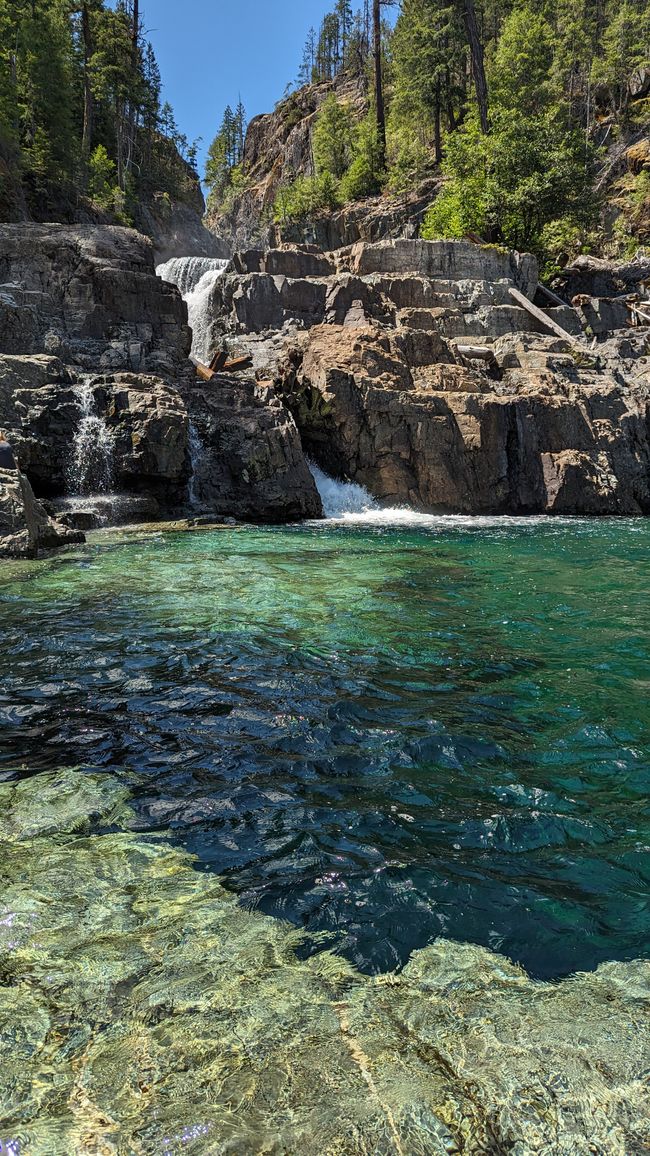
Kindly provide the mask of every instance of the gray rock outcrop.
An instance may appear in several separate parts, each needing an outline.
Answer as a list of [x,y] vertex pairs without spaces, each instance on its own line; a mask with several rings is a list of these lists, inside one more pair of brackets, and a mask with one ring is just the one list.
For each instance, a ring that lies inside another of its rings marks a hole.
[[281,376],[306,447],[331,473],[356,480],[390,505],[406,504],[433,512],[621,514],[650,513],[650,378],[635,389],[586,359],[582,366],[567,343],[547,336],[509,337],[494,346],[499,379],[490,382],[481,371],[458,364],[414,365],[400,339],[370,327],[364,329],[321,327],[311,330],[289,357]]
[[[259,389],[251,376],[197,389],[194,368],[188,358],[190,342],[186,307],[177,288],[155,277],[153,244],[132,230],[111,227],[36,225],[0,226],[0,426],[7,427],[23,468],[37,495],[52,501],[75,492],[69,471],[75,438],[87,405],[105,428],[111,454],[110,484],[120,495],[120,510],[134,508],[133,500],[148,498],[155,513],[179,513],[187,506],[193,469],[189,411],[202,403],[209,451],[201,467],[202,507],[211,513],[273,522],[320,514],[320,503],[302,451],[293,419],[269,386]],[[91,525],[94,514],[76,510],[76,522]]]
[[0,225],[0,353],[51,354],[88,372],[132,371],[153,373],[177,379],[186,377],[190,339],[186,309],[177,290],[156,278],[152,242],[133,230],[109,226],[80,226],[28,224],[18,226]]
[[0,558],[34,558],[42,551],[84,541],[83,534],[64,525],[49,516],[41,503],[35,497],[28,479],[18,468],[5,468],[0,464]]
[[197,509],[205,509],[216,515],[228,515],[234,512],[243,520],[274,522],[321,517],[322,508],[316,485],[305,460],[299,434],[292,416],[270,385],[263,386],[251,380],[220,375],[218,383],[193,390],[188,397],[189,412],[196,441],[191,493]]

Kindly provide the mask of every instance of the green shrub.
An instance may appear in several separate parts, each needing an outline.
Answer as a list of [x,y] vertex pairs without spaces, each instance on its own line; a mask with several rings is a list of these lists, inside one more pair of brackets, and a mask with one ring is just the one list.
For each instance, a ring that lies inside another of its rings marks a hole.
[[340,184],[340,195],[345,203],[378,194],[381,190],[386,179],[386,173],[383,166],[374,113],[370,111],[357,127],[354,137],[354,149],[352,161]]
[[332,93],[324,102],[317,115],[312,137],[313,155],[317,173],[321,175],[328,173],[336,180],[341,179],[352,161],[354,138],[352,116],[349,104],[339,102]]
[[89,159],[88,184],[88,192],[91,200],[102,209],[113,210],[116,206],[115,199],[118,192],[115,163],[111,160],[105,147],[100,144],[95,148]]
[[299,177],[291,184],[281,187],[275,199],[273,210],[273,218],[276,224],[285,224],[291,222],[301,222],[307,220],[321,212],[330,211],[340,207],[341,201],[336,181],[328,172],[316,177]]

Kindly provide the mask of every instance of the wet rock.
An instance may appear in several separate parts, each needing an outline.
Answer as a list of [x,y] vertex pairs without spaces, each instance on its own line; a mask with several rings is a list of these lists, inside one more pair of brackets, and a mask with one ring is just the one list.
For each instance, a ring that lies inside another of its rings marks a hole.
[[[91,390],[96,411],[105,421],[112,439],[114,460],[113,483],[117,491],[146,492],[166,505],[177,504],[183,500],[190,469],[188,447],[188,421],[186,404],[178,390],[162,379],[151,375],[119,373],[84,379]],[[70,491],[70,475],[75,439],[80,419],[80,382],[57,359],[43,356],[30,357],[0,356],[0,419],[9,431],[22,466],[39,495],[62,495]]]
[[69,528],[49,517],[41,503],[36,499],[28,479],[16,468],[0,468],[0,557],[34,558],[42,551],[85,541],[83,533]]

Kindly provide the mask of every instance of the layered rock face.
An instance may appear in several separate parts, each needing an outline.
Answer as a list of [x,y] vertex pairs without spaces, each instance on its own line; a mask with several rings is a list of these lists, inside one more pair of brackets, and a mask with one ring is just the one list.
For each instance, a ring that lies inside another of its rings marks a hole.
[[187,410],[179,391],[193,379],[187,356],[191,339],[185,306],[177,290],[155,277],[152,242],[131,230],[107,226],[24,225],[0,227],[0,423],[8,430],[20,465],[39,497],[50,498],[77,492],[71,474],[75,442],[86,408],[104,422],[111,441],[112,468],[110,482],[119,492],[152,494],[153,510],[158,513],[157,501],[174,506],[183,500],[190,471]]
[[176,289],[155,277],[153,249],[148,239],[132,230],[109,226],[71,226],[24,224],[20,226],[0,225],[0,353],[52,354],[89,372],[134,371],[179,378],[186,374],[191,337],[187,325],[186,309]]
[[196,507],[220,515],[236,514],[240,519],[269,522],[321,517],[322,508],[316,485],[305,460],[299,434],[292,416],[272,387],[221,375],[215,387],[193,390],[188,400],[195,446],[191,484],[191,495]]
[[555,338],[510,295],[513,288],[531,300],[537,288],[537,267],[533,258],[466,243],[399,240],[372,245],[361,244],[326,255],[306,250],[250,251],[235,257],[236,273],[224,279],[214,291],[215,340],[223,333],[251,352],[259,372],[273,379],[295,416],[306,449],[330,472],[359,482],[388,503],[446,512],[624,514],[650,511],[648,412],[650,373],[647,333],[639,329],[591,350],[584,339],[579,314],[566,305],[545,312],[576,338]]

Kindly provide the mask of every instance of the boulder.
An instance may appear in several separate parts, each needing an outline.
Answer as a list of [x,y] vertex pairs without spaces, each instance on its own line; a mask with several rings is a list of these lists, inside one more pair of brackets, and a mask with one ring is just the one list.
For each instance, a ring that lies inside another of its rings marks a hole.
[[650,283],[650,257],[638,256],[633,259],[617,262],[588,255],[582,255],[564,269],[553,282],[553,286],[567,301],[571,301],[575,295],[585,295],[591,298],[606,297],[615,297],[623,294],[635,292],[641,284]]
[[220,516],[233,515],[242,520],[274,523],[322,516],[322,507],[315,483],[306,463],[295,422],[271,386],[260,384],[248,378],[220,376],[217,382],[191,391],[187,398],[193,434],[193,447],[191,493],[196,507]]
[[41,551],[86,541],[82,532],[69,528],[49,517],[41,503],[36,499],[27,477],[16,468],[0,468],[0,557],[35,558]]
[[324,253],[303,247],[290,247],[279,249],[270,249],[263,254],[261,271],[273,275],[282,275],[290,278],[301,279],[312,277],[320,278],[334,275],[336,268],[334,261]]

